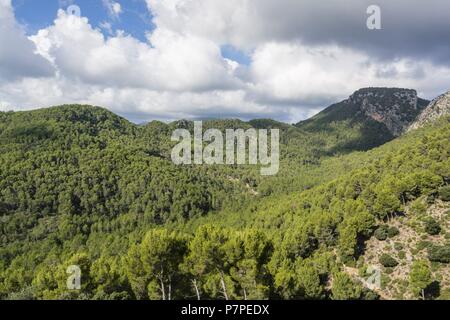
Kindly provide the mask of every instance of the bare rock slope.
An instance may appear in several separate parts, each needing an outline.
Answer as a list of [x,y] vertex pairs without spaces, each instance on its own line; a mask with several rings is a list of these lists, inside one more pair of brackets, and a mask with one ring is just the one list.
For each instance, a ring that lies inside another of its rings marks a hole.
[[440,96],[431,102],[425,110],[421,113],[413,124],[409,127],[409,131],[423,127],[427,124],[435,122],[439,118],[443,116],[450,115],[450,90],[448,92]]

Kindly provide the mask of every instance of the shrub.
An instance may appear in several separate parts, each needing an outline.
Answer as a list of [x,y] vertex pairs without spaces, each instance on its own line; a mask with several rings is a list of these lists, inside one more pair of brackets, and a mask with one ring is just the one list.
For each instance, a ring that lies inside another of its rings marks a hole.
[[358,269],[358,275],[361,277],[366,277],[367,275],[367,271],[368,267],[365,265],[364,265],[359,268]]
[[385,290],[390,283],[391,283],[391,279],[390,276],[384,273],[382,273],[381,278],[381,289],[384,290]]
[[398,229],[395,227],[390,227],[388,230],[388,237],[391,238],[396,236],[400,233]]
[[384,272],[389,275],[393,273],[394,272],[394,268],[392,267],[385,267],[385,268]]
[[384,267],[389,268],[397,267],[398,263],[393,257],[388,254],[382,254],[380,258],[379,257],[379,261]]
[[382,225],[376,230],[374,234],[375,238],[379,240],[379,241],[383,241],[387,239],[388,237],[388,232],[389,228],[385,225]]
[[424,214],[426,213],[427,207],[424,202],[423,199],[424,198],[420,198],[414,201],[413,201],[410,207],[410,209],[414,214],[419,215]]
[[428,241],[421,241],[417,243],[417,245],[416,249],[419,251],[421,251],[426,248],[430,248],[432,245],[432,243]]
[[425,221],[425,231],[430,235],[437,235],[441,232],[441,228],[439,223],[435,220],[431,218]]
[[398,257],[403,260],[406,258],[406,253],[404,251],[400,251],[398,254]]
[[446,201],[450,201],[450,185],[446,185],[448,186],[441,187],[439,190],[439,196],[441,200]]
[[446,244],[448,245],[440,246],[433,246],[428,249],[428,256],[430,261],[435,262],[446,263],[450,263],[450,244]]
[[362,299],[367,300],[379,300],[380,298],[380,296],[375,292],[367,288],[363,288],[362,295]]
[[450,288],[447,288],[443,290],[442,291],[438,299],[439,300],[450,300]]
[[403,244],[399,242],[395,242],[394,244],[394,248],[398,251],[402,250],[404,248]]

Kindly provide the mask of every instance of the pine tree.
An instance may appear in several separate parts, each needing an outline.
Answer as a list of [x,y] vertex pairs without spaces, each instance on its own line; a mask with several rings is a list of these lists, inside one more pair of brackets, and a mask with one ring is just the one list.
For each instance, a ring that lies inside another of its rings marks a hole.
[[430,268],[427,262],[423,260],[419,260],[414,262],[411,268],[409,276],[409,281],[410,287],[413,293],[416,297],[421,296],[422,299],[425,300],[425,289],[431,284],[432,280],[432,276]]

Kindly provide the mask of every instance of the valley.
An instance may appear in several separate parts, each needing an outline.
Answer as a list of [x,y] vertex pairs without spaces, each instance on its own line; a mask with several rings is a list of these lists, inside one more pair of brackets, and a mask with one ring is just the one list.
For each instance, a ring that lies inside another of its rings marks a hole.
[[[100,107],[68,105],[33,111],[0,113],[0,298],[5,299],[271,299],[450,299],[449,261],[450,257],[450,123],[447,93],[431,103],[418,97],[415,90],[390,88],[365,88],[307,120],[296,124],[287,124],[268,119],[245,121],[230,119],[203,121],[203,130],[250,129],[278,129],[280,133],[280,165],[278,175],[261,177],[259,165],[176,165],[171,162],[172,132],[178,128],[194,133],[194,121],[183,120],[167,123],[155,121],[138,126]],[[81,290],[75,291],[66,289],[66,268],[75,264],[81,268]],[[368,268],[373,266],[381,270],[381,288],[370,289],[365,284]]]

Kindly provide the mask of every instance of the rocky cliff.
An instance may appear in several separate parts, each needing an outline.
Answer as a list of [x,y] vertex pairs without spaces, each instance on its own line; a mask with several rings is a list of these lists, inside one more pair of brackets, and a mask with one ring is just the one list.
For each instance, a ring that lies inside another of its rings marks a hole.
[[412,130],[420,128],[427,124],[435,121],[439,118],[446,115],[450,115],[450,90],[448,92],[440,96],[431,102],[423,111],[417,118],[415,122],[409,127],[409,130]]
[[415,90],[408,89],[386,88],[366,88],[357,91],[349,98],[348,103],[359,106],[360,111],[366,116],[380,123],[384,124],[393,136],[399,136],[409,128],[411,124],[424,109],[427,105],[428,101],[418,97]]

